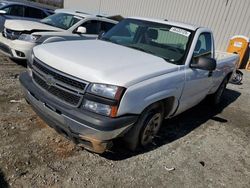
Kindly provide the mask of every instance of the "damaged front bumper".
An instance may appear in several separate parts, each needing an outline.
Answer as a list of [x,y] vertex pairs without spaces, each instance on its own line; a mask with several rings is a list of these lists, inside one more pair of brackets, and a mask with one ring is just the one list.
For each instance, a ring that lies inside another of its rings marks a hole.
[[89,112],[76,108],[68,106],[58,100],[53,96],[47,93],[36,85],[31,78],[28,73],[24,73],[20,75],[20,81],[24,89],[25,97],[28,102],[33,108],[36,113],[50,126],[62,134],[79,144],[83,146],[87,149],[97,153],[103,153],[110,147],[112,139],[119,137],[126,133],[132,126],[137,120],[137,116],[132,115],[115,118],[111,118],[103,116]]
[[9,57],[15,59],[23,60],[27,60],[31,54],[32,49],[36,46],[36,43],[33,43],[25,41],[17,40],[12,40],[5,38],[0,32],[0,52]]

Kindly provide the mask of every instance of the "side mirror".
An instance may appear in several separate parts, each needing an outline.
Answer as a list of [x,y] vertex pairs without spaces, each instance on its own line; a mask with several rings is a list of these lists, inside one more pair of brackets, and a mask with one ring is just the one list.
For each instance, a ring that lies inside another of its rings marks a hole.
[[87,33],[87,29],[85,27],[79,26],[76,31],[77,34],[86,34]]
[[216,68],[217,64],[215,59],[214,58],[204,57],[197,57],[196,63],[193,63],[189,66],[192,68],[204,70],[210,71],[214,71]]
[[105,33],[104,31],[101,31],[98,36],[98,39],[101,39]]
[[5,15],[7,12],[4,10],[0,10],[0,15]]

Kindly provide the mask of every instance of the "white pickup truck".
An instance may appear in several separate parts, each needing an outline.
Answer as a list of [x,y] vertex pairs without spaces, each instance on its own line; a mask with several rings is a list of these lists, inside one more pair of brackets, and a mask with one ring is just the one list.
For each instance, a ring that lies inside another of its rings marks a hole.
[[151,143],[158,132],[164,118],[170,118],[177,115],[201,102],[206,96],[210,96],[213,103],[218,104],[239,58],[238,55],[221,52],[215,52],[213,36],[209,29],[176,22],[139,18],[127,18],[118,24],[98,40],[72,41],[40,45],[34,48],[32,59],[28,66],[28,71],[20,76],[20,81],[24,89],[26,99],[37,113],[51,126],[61,133],[69,137],[89,150],[100,153],[111,147],[112,140],[118,137],[122,137],[129,149],[134,150],[139,146],[146,146]]

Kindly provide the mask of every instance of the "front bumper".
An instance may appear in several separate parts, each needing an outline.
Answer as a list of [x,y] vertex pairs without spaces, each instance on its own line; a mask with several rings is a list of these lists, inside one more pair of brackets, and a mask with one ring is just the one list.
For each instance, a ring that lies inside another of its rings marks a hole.
[[29,59],[28,58],[31,54],[33,47],[37,46],[35,45],[37,44],[29,42],[18,40],[11,40],[4,37],[3,37],[1,33],[0,34],[0,52],[6,55],[11,58],[23,60]]
[[127,132],[137,120],[137,116],[125,116],[117,118],[110,118],[95,114],[72,107],[67,106],[45,92],[38,87],[32,80],[28,73],[24,73],[20,75],[20,82],[24,88],[25,98],[30,104],[39,116],[49,125],[61,133],[90,150],[99,153],[103,153],[109,146],[111,140],[120,136]]

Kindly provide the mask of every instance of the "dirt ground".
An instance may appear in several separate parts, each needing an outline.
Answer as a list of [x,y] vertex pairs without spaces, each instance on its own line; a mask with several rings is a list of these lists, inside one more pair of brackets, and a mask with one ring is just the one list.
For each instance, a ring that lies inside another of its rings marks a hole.
[[136,153],[132,153],[123,148],[121,143],[116,143],[112,151],[101,156],[79,148],[47,126],[32,110],[23,98],[18,78],[19,74],[26,68],[13,62],[0,54],[0,177],[0,187],[99,187],[234,187],[249,187],[250,181],[250,73],[245,72],[243,85],[229,85],[225,93],[223,102],[218,109],[211,108],[206,100],[196,107],[173,119],[165,121],[160,134],[150,148]]

